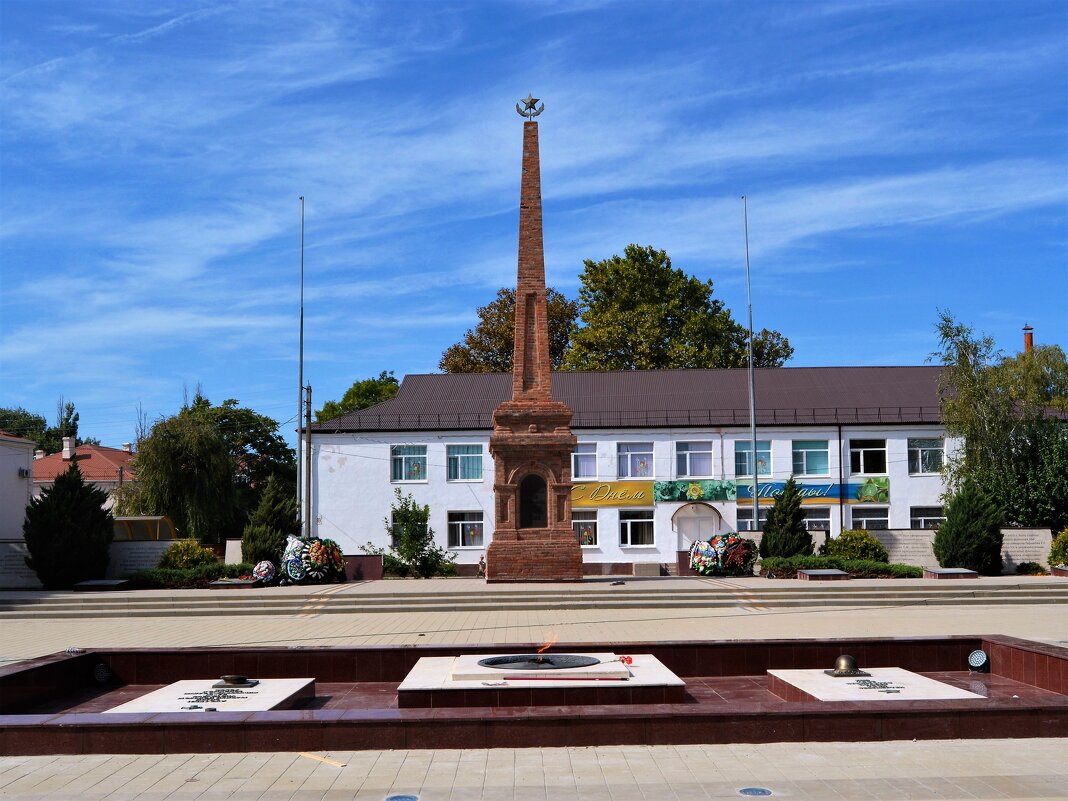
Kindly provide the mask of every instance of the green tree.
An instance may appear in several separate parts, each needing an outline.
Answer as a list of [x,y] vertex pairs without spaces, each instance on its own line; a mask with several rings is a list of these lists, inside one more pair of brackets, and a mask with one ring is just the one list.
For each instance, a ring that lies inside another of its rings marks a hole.
[[45,439],[45,434],[48,427],[46,419],[42,416],[32,413],[21,407],[0,408],[0,430],[16,436],[34,441],[40,449]]
[[775,498],[775,503],[768,512],[759,549],[761,557],[789,557],[797,555],[810,555],[814,552],[812,538],[804,523],[804,514],[802,510],[800,490],[795,479],[792,475],[785,485],[782,492]]
[[947,568],[967,568],[985,575],[1000,575],[1003,565],[1001,557],[1002,535],[1001,531],[1002,515],[994,500],[973,481],[967,479],[956,494],[951,497],[946,508],[946,520],[941,524],[936,532],[933,544],[934,553],[940,565]]
[[395,502],[391,508],[391,516],[384,521],[392,542],[391,551],[408,571],[421,578],[428,578],[438,574],[449,575],[454,572],[454,555],[434,543],[434,531],[429,525],[430,506],[418,504],[411,494],[402,495],[400,488],[395,488]]
[[300,536],[300,524],[296,499],[292,484],[284,484],[272,475],[268,480],[256,509],[250,515],[242,537],[242,561],[254,564],[265,559],[277,563],[287,536]]
[[354,382],[339,401],[328,401],[315,413],[316,421],[321,422],[334,419],[344,414],[366,408],[390,399],[396,395],[400,385],[392,371],[382,371],[377,378],[370,378]]
[[103,508],[108,493],[85,483],[76,463],[72,463],[66,472],[58,476],[51,486],[44,489],[39,497],[32,500],[27,508],[23,531],[29,555],[26,560],[27,565],[36,572],[45,589],[66,589],[81,581],[104,578],[109,558],[108,550],[114,535],[112,513]]
[[1022,352],[1014,356],[1003,358],[994,371],[996,385],[1016,402],[1022,405],[1033,414],[1040,414],[1049,408],[1068,412],[1068,361],[1063,350],[1057,345],[1039,345],[1028,351]]
[[993,499],[1008,525],[1059,529],[1068,522],[1068,422],[1052,410],[1065,407],[1064,378],[1068,373],[1060,347],[1042,347],[1008,358],[997,352],[990,336],[976,336],[971,328],[955,320],[948,311],[941,311],[937,325],[941,349],[933,355],[944,364],[940,382],[941,414],[948,434],[962,440],[961,451],[947,466],[945,472],[950,493],[957,491],[969,480]]
[[84,439],[78,437],[79,414],[75,409],[74,402],[67,402],[61,397],[57,403],[56,425],[48,426],[45,417],[30,412],[20,407],[0,408],[0,430],[35,442],[38,448],[48,453],[55,453],[61,451],[64,437],[74,436],[77,444],[100,444],[100,440],[92,437]]
[[[625,247],[624,254],[600,261],[585,260],[581,281],[578,326],[573,329],[570,346],[564,357],[562,368],[578,370],[607,370],[740,367],[748,364],[747,329],[734,321],[722,302],[712,297],[712,281],[701,281],[673,267],[666,252],[632,244]],[[780,366],[792,356],[793,349],[782,334],[764,329],[754,336],[754,365],[768,367]]]
[[137,505],[141,513],[169,515],[181,536],[209,542],[219,542],[233,527],[239,517],[236,475],[239,470],[226,440],[209,416],[194,413],[187,407],[176,415],[156,422],[145,439],[141,441],[133,467],[138,478]]
[[224,440],[228,451],[236,466],[235,480],[240,488],[252,492],[251,502],[241,503],[245,512],[240,516],[243,521],[247,510],[254,507],[267,480],[272,475],[296,485],[296,461],[294,451],[278,433],[279,424],[271,418],[239,405],[237,399],[228,399],[216,406],[198,392],[192,404],[181,413],[207,420]]
[[[508,372],[512,370],[513,360],[516,292],[513,288],[501,288],[491,303],[478,309],[479,322],[473,330],[468,330],[462,342],[450,346],[442,355],[439,366],[442,371],[451,373]],[[578,312],[578,304],[553,288],[547,288],[546,295],[550,357],[552,369],[558,369],[569,341],[569,337]]]

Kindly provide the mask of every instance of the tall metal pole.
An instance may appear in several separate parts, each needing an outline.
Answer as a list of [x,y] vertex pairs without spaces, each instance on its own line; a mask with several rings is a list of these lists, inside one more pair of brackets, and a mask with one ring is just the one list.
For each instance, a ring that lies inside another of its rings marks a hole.
[[312,529],[311,500],[311,478],[312,472],[311,463],[312,451],[311,430],[310,432],[312,409],[312,388],[309,384],[306,388],[305,426],[305,441],[304,500],[305,504],[304,525],[304,538],[310,538]]
[[304,318],[304,196],[300,196],[300,291],[299,324],[298,386],[298,403],[296,420],[298,433],[297,464],[297,483],[296,492],[298,513],[303,515],[302,492],[302,479],[301,475],[302,463],[300,458],[302,441],[301,428],[304,395],[303,374]]
[[746,272],[747,300],[748,308],[748,365],[752,460],[753,531],[759,530],[759,511],[757,441],[755,412],[756,400],[753,343],[753,321],[751,291],[747,212],[747,197],[742,195],[743,205],[745,240]]

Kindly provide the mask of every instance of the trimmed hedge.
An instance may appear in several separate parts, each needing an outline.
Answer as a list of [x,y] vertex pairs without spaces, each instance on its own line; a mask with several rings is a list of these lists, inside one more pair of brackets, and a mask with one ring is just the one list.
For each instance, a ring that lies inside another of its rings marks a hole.
[[838,538],[829,538],[821,549],[820,554],[828,556],[856,560],[869,560],[888,564],[889,555],[887,550],[876,537],[866,530],[853,529],[842,531]]
[[172,589],[203,588],[212,582],[221,578],[236,578],[251,575],[252,565],[244,563],[240,564],[214,564],[185,569],[163,568],[137,572],[126,576],[131,589]]
[[829,556],[796,556],[788,558],[770,557],[762,560],[760,567],[760,575],[771,578],[796,578],[798,569],[836,569],[845,571],[855,578],[922,578],[923,573],[922,568],[909,565],[887,563],[870,560],[852,560]]

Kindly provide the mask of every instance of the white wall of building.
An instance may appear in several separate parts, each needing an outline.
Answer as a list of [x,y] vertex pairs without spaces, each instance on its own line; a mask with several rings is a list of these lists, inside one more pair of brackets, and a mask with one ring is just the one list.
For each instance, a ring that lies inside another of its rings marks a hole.
[[[314,434],[311,512],[316,534],[337,540],[346,554],[356,553],[364,542],[387,548],[389,541],[385,524],[398,489],[431,508],[430,523],[441,545],[447,546],[448,512],[482,512],[484,534],[482,547],[455,548],[460,564],[475,564],[493,535],[493,463],[488,450],[489,432],[376,433],[375,434]],[[886,470],[876,475],[889,479],[889,501],[885,504],[848,504],[828,503],[831,536],[856,525],[853,517],[859,507],[886,507],[890,528],[908,529],[912,507],[940,507],[943,487],[939,474],[909,474],[908,439],[943,437],[941,427],[843,426],[840,446],[837,426],[761,428],[757,440],[771,440],[771,474],[760,481],[786,481],[793,472],[793,440],[828,440],[828,464],[826,475],[799,477],[801,483],[860,483],[870,476],[850,474],[850,439],[886,439]],[[713,442],[713,475],[705,478],[749,482],[735,473],[735,444],[749,442],[749,431],[740,429],[645,429],[575,430],[578,442],[597,444],[597,482],[617,481],[617,444],[623,442],[652,442],[654,481],[687,480],[676,468],[676,443],[688,441]],[[654,541],[652,546],[621,547],[619,540],[620,512],[634,507],[602,507],[597,509],[598,545],[584,548],[584,560],[590,562],[675,562],[676,552],[688,546],[686,517],[692,513],[708,516],[708,507],[720,515],[722,531],[738,529],[738,510],[750,507],[727,501],[694,506],[686,503],[657,503],[653,509]],[[483,451],[483,473],[480,481],[447,481],[446,451],[448,444],[481,444]],[[391,445],[418,444],[427,446],[427,475],[419,481],[391,482]],[[957,445],[951,440],[946,443],[946,458],[951,458]]]
[[4,437],[0,439],[0,540],[23,540],[22,527],[26,509],[31,497],[33,453],[35,446],[32,442]]

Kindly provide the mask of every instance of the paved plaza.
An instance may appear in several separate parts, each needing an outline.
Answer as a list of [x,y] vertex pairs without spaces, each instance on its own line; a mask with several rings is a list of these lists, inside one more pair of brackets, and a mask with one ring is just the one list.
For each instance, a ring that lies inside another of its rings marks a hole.
[[[378,799],[407,794],[421,799],[699,799],[742,798],[739,789],[762,786],[783,799],[1068,799],[1068,739],[846,743],[811,743],[464,750],[376,751],[301,754],[288,753],[0,757],[0,799],[227,799],[254,801],[293,799]],[[296,599],[295,611],[234,614],[192,613],[193,600],[219,598],[219,591],[123,593],[109,599],[107,616],[46,617],[34,614],[34,602],[47,594],[0,592],[4,615],[0,657],[9,662],[75,647],[166,647],[199,646],[537,643],[554,633],[563,642],[603,642],[1004,634],[1068,645],[1068,610],[1056,596],[1008,599],[1021,580],[1008,577],[937,590],[919,581],[892,583],[915,594],[907,605],[873,602],[867,588],[887,589],[888,581],[849,582],[859,599],[854,606],[795,606],[761,592],[769,586],[814,593],[791,582],[690,580],[671,579],[640,581],[627,577],[625,586],[602,581],[536,587],[556,590],[561,597],[592,590],[604,594],[606,602],[593,608],[567,609],[567,602],[514,609],[415,610],[415,597],[461,595],[486,585],[475,579],[396,581],[277,590]],[[671,588],[697,586],[734,594],[738,602],[713,609],[657,604]],[[330,612],[330,603],[389,596],[389,604],[375,611]],[[649,598],[614,609],[608,601],[623,587]],[[132,613],[138,601],[155,598],[166,608],[158,614]],[[975,587],[1002,589],[1006,602],[976,598]],[[103,597],[70,594],[71,604],[101,604]],[[114,605],[129,604],[130,615],[114,612]],[[523,587],[507,586],[506,592],[523,593]]]

